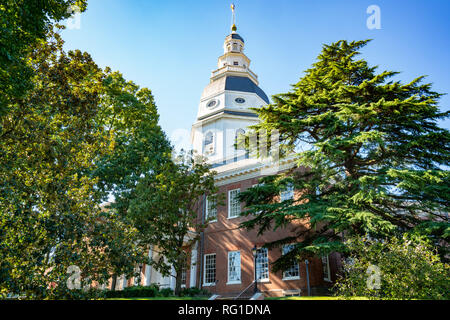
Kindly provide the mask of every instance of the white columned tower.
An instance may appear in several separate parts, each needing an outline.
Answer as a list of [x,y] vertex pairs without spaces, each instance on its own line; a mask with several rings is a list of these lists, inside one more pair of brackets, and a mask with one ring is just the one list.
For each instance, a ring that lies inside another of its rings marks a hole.
[[204,89],[201,97],[196,122],[192,125],[191,140],[194,150],[206,157],[208,162],[215,167],[226,164],[239,161],[248,157],[245,150],[236,150],[235,146],[236,138],[239,134],[248,131],[247,127],[258,122],[257,114],[249,108],[257,108],[269,103],[267,95],[260,89],[257,75],[250,70],[250,60],[244,53],[245,42],[243,38],[238,34],[234,19],[234,8],[232,4],[233,16],[233,22],[230,34],[225,38],[224,47],[224,54],[218,58],[217,69],[213,71],[209,83]]

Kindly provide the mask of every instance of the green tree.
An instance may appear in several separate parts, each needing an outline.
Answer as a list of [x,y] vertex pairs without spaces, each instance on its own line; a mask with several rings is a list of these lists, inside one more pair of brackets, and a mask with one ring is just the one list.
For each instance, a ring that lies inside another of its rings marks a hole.
[[[270,228],[275,228],[303,219],[309,221],[309,227],[301,230],[294,236],[269,244],[273,246],[298,240],[294,253],[279,260],[274,266],[279,267],[295,257],[329,253],[344,250],[343,238],[368,234],[373,237],[382,238],[405,232],[428,235],[440,249],[443,257],[450,232],[448,217],[450,174],[444,168],[449,162],[449,131],[438,126],[437,121],[448,116],[449,112],[439,112],[438,101],[442,94],[431,91],[431,84],[422,84],[423,76],[406,84],[391,80],[398,72],[386,71],[379,73],[363,59],[357,60],[358,50],[367,44],[368,40],[352,42],[339,41],[330,45],[325,45],[317,60],[290,92],[273,96],[274,103],[254,110],[258,113],[261,122],[253,127],[254,131],[280,132],[281,156],[288,154],[296,156],[296,168],[282,174],[262,178],[264,184],[242,193],[240,198],[247,203],[247,213],[256,215],[242,226],[249,228],[258,227],[260,233]],[[272,200],[286,187],[291,182],[297,190],[301,191],[295,199],[278,203]]]
[[199,235],[206,225],[207,221],[202,221],[198,214],[204,202],[200,199],[205,195],[209,195],[210,203],[217,203],[217,199],[221,200],[217,195],[217,188],[214,184],[214,172],[210,171],[209,165],[205,164],[203,160],[195,157],[190,153],[182,152],[174,162],[167,162],[159,169],[155,175],[150,175],[139,181],[136,190],[136,197],[130,202],[129,216],[141,233],[141,241],[156,248],[161,258],[150,262],[155,268],[165,276],[170,276],[172,265],[176,274],[176,286],[175,293],[179,295],[181,287],[181,277],[182,269],[186,267],[187,255],[185,248],[189,248],[198,239]]
[[54,23],[69,17],[71,14],[70,6],[75,5],[82,11],[86,10],[87,0],[3,0],[0,6],[0,26],[1,30],[0,37],[0,116],[4,115],[7,111],[7,106],[11,103],[10,99],[23,97],[26,91],[30,89],[33,83],[30,78],[33,76],[33,68],[28,65],[26,57],[37,42],[46,38],[47,32],[51,30]]
[[419,238],[411,240],[406,237],[400,238],[394,237],[389,240],[381,242],[358,238],[346,242],[348,248],[351,253],[343,266],[343,271],[335,285],[336,295],[347,297],[363,296],[372,299],[450,299],[450,269],[449,265],[441,262],[439,257],[427,241]]
[[[137,229],[126,220],[118,208],[105,208],[101,206],[108,194],[119,195],[119,203],[124,196],[119,191],[132,187],[141,173],[150,168],[149,164],[161,155],[167,142],[157,123],[158,117],[150,91],[124,80],[120,73],[101,70],[87,53],[63,50],[63,41],[57,33],[50,31],[47,40],[37,42],[28,58],[33,69],[33,87],[24,97],[16,98],[9,106],[9,113],[1,118],[0,149],[0,293],[16,293],[31,298],[83,298],[87,293],[67,287],[68,267],[74,265],[80,267],[83,287],[95,282],[103,284],[114,274],[134,275],[136,264],[143,261],[146,248],[137,243]],[[130,181],[125,183],[117,177]]]
[[[108,68],[103,82],[105,90],[101,98],[102,109],[99,114],[99,123],[102,124],[114,142],[111,152],[105,155],[97,162],[93,173],[98,179],[97,187],[102,191],[103,200],[114,199],[107,207],[110,213],[120,223],[122,228],[130,229],[131,234],[118,232],[110,244],[109,259],[112,267],[113,283],[112,289],[114,290],[117,276],[122,274],[129,276],[133,273],[136,265],[140,263],[148,263],[148,257],[132,231],[134,229],[127,216],[130,201],[136,197],[136,187],[139,181],[149,175],[154,174],[155,168],[170,160],[170,144],[158,123],[159,117],[153,96],[149,89],[140,87],[131,81],[126,81],[119,72],[111,72]],[[111,244],[118,244],[111,248]]]
[[[81,267],[85,280],[88,274],[95,274],[95,255],[101,249],[92,245],[89,235],[96,225],[99,211],[99,198],[94,189],[96,180],[88,176],[93,162],[102,154],[108,151],[110,142],[102,127],[95,123],[102,89],[103,73],[88,54],[78,51],[64,52],[62,48],[63,43],[58,34],[51,32],[47,41],[39,41],[28,58],[33,69],[33,87],[24,98],[15,99],[9,106],[9,113],[1,118],[0,153],[0,283],[2,291],[24,294],[30,297],[40,298],[60,294],[65,286],[67,267],[73,264]],[[59,283],[58,287],[51,287],[48,283]]]

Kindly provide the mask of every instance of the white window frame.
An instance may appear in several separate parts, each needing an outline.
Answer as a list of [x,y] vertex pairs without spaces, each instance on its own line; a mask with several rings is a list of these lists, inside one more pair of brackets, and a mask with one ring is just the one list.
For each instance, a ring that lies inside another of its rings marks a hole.
[[286,190],[281,191],[280,194],[280,202],[287,201],[285,200],[290,200],[294,198],[294,187],[292,183],[289,183],[286,188]]
[[[206,197],[206,219],[209,219],[210,217],[209,202],[210,204],[209,197]],[[213,209],[215,212],[215,219],[210,220],[210,222],[216,222],[217,220],[217,205],[215,209]]]
[[322,278],[326,281],[331,282],[331,276],[329,262],[329,255],[325,255],[327,256],[322,256],[322,268],[324,265],[324,258],[326,261],[326,267],[327,273],[324,272],[324,278]]
[[[282,280],[284,281],[289,280],[299,280],[300,278],[300,266],[298,261],[293,262],[295,263],[288,269],[292,269],[295,265],[296,263],[298,271],[298,276],[285,276],[286,271],[288,271],[289,270],[284,270],[283,272],[283,276]],[[282,247],[282,253],[283,255],[288,253],[291,249],[289,251],[285,252],[284,252],[286,247],[289,247],[294,245],[292,244],[287,244]]]
[[[258,272],[256,276],[258,284],[259,283],[269,282],[270,281],[270,277],[269,258],[269,250],[266,248],[259,248],[257,249],[256,266],[256,271],[257,273],[259,261],[258,260],[259,251],[262,250],[264,250],[267,254],[266,253],[267,263],[267,278],[262,278],[258,277]],[[258,268],[261,269],[261,267]],[[261,270],[260,273],[261,275]]]
[[240,188],[235,188],[237,189],[229,190],[228,193],[228,219],[231,219],[240,217],[241,209],[241,203],[239,202],[238,206],[239,210],[238,214],[234,216],[231,216],[231,193],[235,191],[237,191],[239,195],[240,193]]
[[[227,285],[230,284],[241,284],[241,255],[240,251],[230,251],[229,253],[228,251],[227,270]],[[230,273],[231,269],[230,268],[230,257],[235,254],[238,254],[238,264],[235,264],[234,267],[238,269],[237,274],[238,272],[239,279],[233,279],[235,280],[230,279]]]
[[182,268],[181,273],[181,287],[184,288],[186,287],[187,277],[187,265],[186,265]]
[[[205,254],[204,256],[203,281],[203,286],[213,286],[216,284],[217,276],[217,266],[216,268],[217,263],[216,258],[216,254],[214,253],[210,253],[212,254]],[[214,261],[214,265],[215,281],[213,282],[206,282],[207,261],[207,257],[210,257],[208,256],[213,256],[215,257]]]

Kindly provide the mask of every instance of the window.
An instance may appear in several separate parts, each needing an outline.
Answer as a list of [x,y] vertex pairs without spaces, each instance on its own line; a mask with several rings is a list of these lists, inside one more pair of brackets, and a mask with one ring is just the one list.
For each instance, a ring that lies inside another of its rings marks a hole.
[[235,134],[236,148],[238,150],[245,150],[245,140],[247,140],[245,136],[245,130],[243,129],[237,129]]
[[294,198],[294,188],[292,184],[291,183],[287,185],[285,190],[281,191],[280,196],[280,201],[282,202],[286,200],[290,200]]
[[207,105],[208,108],[213,108],[215,105],[216,107],[217,101],[218,100],[212,100],[208,102]]
[[203,144],[205,154],[213,154],[214,152],[214,136],[213,132],[210,131],[206,133],[204,139],[204,146]]
[[181,284],[182,286],[186,286],[187,267],[187,260],[186,258],[182,268],[181,273]]
[[207,197],[206,200],[206,219],[210,219],[210,221],[216,221],[217,219],[217,203],[216,199],[211,197]]
[[240,189],[233,189],[235,190],[230,190],[228,193],[228,218],[234,218],[239,216],[241,211],[241,207],[240,202],[238,199],[238,197],[240,193]]
[[214,285],[216,280],[216,254],[206,254],[204,257],[204,285]]
[[234,66],[238,66],[239,65],[238,61],[234,61],[233,64]]
[[[290,268],[286,269],[283,273],[283,280],[289,280],[298,279],[300,278],[299,267],[298,261],[295,261]],[[294,246],[295,245],[289,244],[291,245],[287,245],[283,246],[283,249],[282,252],[284,256],[286,254],[293,250]]]
[[268,253],[268,249],[266,248],[260,248],[257,250],[256,259],[256,275],[257,281],[268,281],[269,279],[269,268]]
[[241,281],[241,262],[240,251],[234,251],[228,253],[228,282],[229,284],[236,283],[240,283]]
[[243,98],[238,97],[238,98],[235,99],[235,102],[239,104],[241,104],[245,103],[245,99]]
[[328,255],[326,256],[322,256],[322,263],[324,278],[324,280],[329,281],[331,281],[330,272],[329,262],[329,258]]

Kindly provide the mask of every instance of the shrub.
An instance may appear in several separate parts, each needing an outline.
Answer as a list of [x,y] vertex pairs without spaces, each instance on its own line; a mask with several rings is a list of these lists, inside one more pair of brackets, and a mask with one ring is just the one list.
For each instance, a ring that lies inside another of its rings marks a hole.
[[106,297],[109,298],[121,298],[144,297],[154,297],[158,295],[158,286],[156,285],[152,285],[148,286],[137,286],[127,287],[120,291],[107,291],[106,293]]
[[198,287],[193,287],[191,288],[185,288],[181,290],[180,295],[181,296],[188,296],[192,297],[197,296],[203,296],[211,294],[206,290],[197,288]]
[[358,239],[346,242],[351,254],[349,259],[343,265],[343,273],[338,279],[335,286],[337,295],[348,296],[363,296],[373,299],[450,299],[450,270],[449,265],[441,262],[438,255],[429,244],[419,239],[412,241],[404,237],[402,239],[394,238],[387,241],[370,241],[363,239]]
[[172,295],[173,295],[173,290],[170,288],[164,288],[159,291],[160,296],[164,297],[168,297]]

